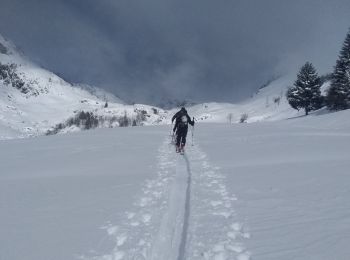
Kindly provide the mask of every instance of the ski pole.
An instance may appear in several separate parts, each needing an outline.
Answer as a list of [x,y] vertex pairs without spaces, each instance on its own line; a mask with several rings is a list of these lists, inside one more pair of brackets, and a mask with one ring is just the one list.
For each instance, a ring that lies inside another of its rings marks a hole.
[[171,124],[170,134],[171,138],[171,143],[173,144],[175,141],[175,133],[173,131],[173,121]]
[[170,136],[172,136],[173,122],[171,122]]
[[[192,127],[192,146],[194,146],[194,123]],[[194,122],[195,122],[195,118],[193,117],[193,124]]]

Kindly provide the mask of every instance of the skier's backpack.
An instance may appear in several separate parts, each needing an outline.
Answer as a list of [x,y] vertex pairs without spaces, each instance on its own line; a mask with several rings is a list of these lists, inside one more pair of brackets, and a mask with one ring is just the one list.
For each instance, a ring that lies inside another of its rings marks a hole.
[[179,126],[182,127],[186,126],[188,123],[188,119],[186,115],[182,115],[184,116],[181,116],[179,123]]

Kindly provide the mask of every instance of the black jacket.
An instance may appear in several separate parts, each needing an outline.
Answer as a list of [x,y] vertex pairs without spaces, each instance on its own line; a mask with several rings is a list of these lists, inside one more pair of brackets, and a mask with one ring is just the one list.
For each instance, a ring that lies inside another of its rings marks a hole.
[[[182,109],[176,113],[172,118],[172,123],[175,119],[175,125],[173,129],[174,133],[179,126],[181,121],[181,119],[184,115],[185,116],[187,117],[187,122],[191,125],[193,126],[194,124],[194,120],[191,120],[191,119],[187,113],[188,112],[184,109]],[[187,128],[188,128],[188,124],[187,123],[183,126]]]

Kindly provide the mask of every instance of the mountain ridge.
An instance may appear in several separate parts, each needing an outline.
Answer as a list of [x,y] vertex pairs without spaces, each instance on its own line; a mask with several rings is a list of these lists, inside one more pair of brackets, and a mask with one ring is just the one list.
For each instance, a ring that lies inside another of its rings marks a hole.
[[[110,127],[134,125],[149,125],[170,124],[172,116],[178,108],[166,109],[144,104],[127,104],[115,95],[96,87],[84,84],[71,84],[54,73],[42,68],[29,60],[16,49],[15,45],[0,35],[0,134],[0,139],[24,137],[42,135],[48,133],[55,133],[77,131],[84,129],[88,129],[92,126],[86,126],[85,121],[94,122],[92,127]],[[301,116],[303,112],[292,109],[289,105],[285,94],[287,90],[293,83],[293,75],[287,75],[274,78],[265,84],[250,99],[237,103],[227,103],[209,102],[197,104],[191,103],[185,104],[190,116],[195,118],[197,122],[220,123],[229,123],[270,121],[281,120]],[[323,93],[328,86],[327,81],[323,86]]]
[[[106,120],[111,120],[114,118],[120,118],[126,115],[132,121],[137,118],[142,119],[138,124],[148,125],[162,123],[165,118],[165,111],[151,106],[140,104],[128,105],[123,101],[114,95],[102,89],[91,86],[79,84],[72,84],[64,80],[55,74],[45,69],[38,66],[29,60],[22,54],[18,52],[14,44],[0,36],[1,49],[0,58],[1,71],[0,78],[0,139],[6,139],[14,137],[23,137],[40,135],[44,134],[58,124],[63,123],[77,114],[82,111],[86,111],[93,112],[97,117],[102,117]],[[117,122],[112,126],[118,126]],[[139,117],[142,112],[142,118]]]

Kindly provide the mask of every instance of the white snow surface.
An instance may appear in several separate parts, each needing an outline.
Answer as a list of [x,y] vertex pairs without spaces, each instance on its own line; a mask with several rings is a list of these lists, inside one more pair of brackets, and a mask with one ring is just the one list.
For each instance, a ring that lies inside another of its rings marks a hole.
[[190,131],[184,156],[175,153],[167,126],[101,129],[62,135],[0,141],[0,260],[11,260],[74,260],[160,259],[269,260],[348,260],[350,253],[350,187],[350,152],[350,110],[318,116],[294,118],[290,120],[244,124],[195,124],[193,145]]

